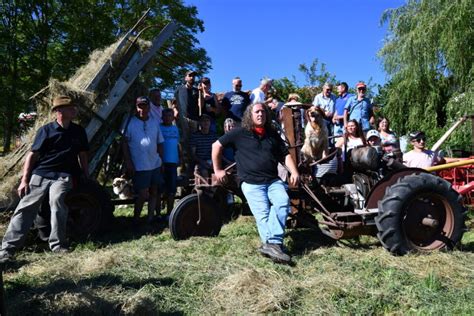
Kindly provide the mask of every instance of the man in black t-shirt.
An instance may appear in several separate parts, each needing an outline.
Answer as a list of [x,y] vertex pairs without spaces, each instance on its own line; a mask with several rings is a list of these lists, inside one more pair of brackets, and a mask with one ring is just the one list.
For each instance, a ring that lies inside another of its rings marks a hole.
[[65,203],[66,193],[72,189],[73,178],[81,175],[88,176],[88,170],[87,151],[89,150],[87,136],[84,129],[71,121],[77,116],[77,110],[71,99],[65,95],[54,98],[52,108],[57,120],[41,127],[36,135],[30,151],[26,158],[21,182],[18,188],[18,193],[21,199],[12,217],[7,230],[4,236],[0,253],[0,263],[12,259],[13,255],[23,244],[27,233],[33,223],[45,196],[49,193],[49,202],[51,210],[51,232],[49,236],[49,246],[52,251],[58,253],[64,253],[68,251],[66,244],[66,228],[68,209]]
[[289,179],[290,184],[295,185],[299,182],[299,175],[295,164],[281,138],[272,127],[269,119],[270,115],[268,107],[261,103],[249,105],[244,114],[241,128],[236,128],[225,134],[213,144],[212,157],[216,179],[221,182],[225,179],[226,173],[222,167],[222,158],[224,147],[230,146],[234,149],[238,175],[242,182],[241,187],[246,199],[255,218],[262,245],[259,250],[262,255],[267,256],[276,262],[289,263],[292,258],[283,251],[283,239],[285,230],[286,220],[290,210],[288,196],[285,183],[278,176],[278,162],[285,163],[291,172]]
[[233,87],[233,91],[227,92],[224,96],[222,102],[222,106],[227,112],[227,118],[232,118],[239,126],[242,119],[244,113],[247,107],[250,103],[250,99],[249,94],[242,91],[242,81],[239,77],[235,77],[232,82]]

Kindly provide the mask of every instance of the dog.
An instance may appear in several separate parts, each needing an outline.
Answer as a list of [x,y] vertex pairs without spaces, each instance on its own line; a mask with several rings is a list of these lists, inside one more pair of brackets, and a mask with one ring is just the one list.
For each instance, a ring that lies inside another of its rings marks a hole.
[[307,120],[307,124],[305,128],[305,140],[303,145],[301,149],[301,152],[306,159],[316,161],[324,157],[328,154],[328,132],[326,122],[324,118],[324,112],[318,107],[312,107],[306,111]]
[[116,177],[118,178],[114,178],[112,186],[113,188],[113,192],[120,197],[118,198],[124,200],[134,198],[134,196],[131,181],[126,179],[123,177]]

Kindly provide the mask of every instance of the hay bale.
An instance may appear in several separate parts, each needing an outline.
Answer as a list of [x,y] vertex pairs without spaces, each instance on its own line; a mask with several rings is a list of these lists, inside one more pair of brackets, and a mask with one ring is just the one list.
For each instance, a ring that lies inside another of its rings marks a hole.
[[[16,200],[16,189],[20,181],[25,157],[30,148],[38,128],[53,119],[50,107],[53,97],[60,94],[69,96],[78,105],[79,113],[76,122],[85,127],[107,98],[109,92],[135,52],[142,47],[146,49],[150,44],[140,40],[138,45],[133,41],[117,50],[119,40],[104,49],[95,51],[91,53],[87,64],[79,68],[73,76],[66,82],[60,82],[54,79],[50,80],[48,86],[37,93],[31,99],[36,108],[38,116],[34,126],[25,133],[22,137],[23,144],[18,148],[9,154],[0,158],[0,174],[3,180],[0,186],[0,208],[4,208]],[[95,141],[99,142],[117,126],[117,122],[123,114],[128,111],[129,99],[119,105],[112,113],[103,129],[99,131]],[[90,83],[95,79],[106,64],[110,64],[105,73],[101,73],[95,91],[86,91]],[[98,146],[90,146],[95,150]]]

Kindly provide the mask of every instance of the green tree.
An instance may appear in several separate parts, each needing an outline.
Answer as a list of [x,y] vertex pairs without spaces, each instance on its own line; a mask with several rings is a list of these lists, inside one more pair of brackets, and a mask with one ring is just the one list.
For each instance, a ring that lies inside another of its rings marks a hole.
[[[474,18],[472,1],[468,0],[449,1],[445,0],[411,0],[399,8],[387,10],[382,17],[382,23],[388,23],[388,31],[383,48],[379,51],[384,67],[391,79],[381,90],[379,100],[384,105],[383,113],[391,119],[393,127],[402,134],[415,129],[425,130],[433,141],[437,138],[458,118],[466,113],[473,112],[474,70],[473,66],[474,32],[472,25]],[[470,141],[469,128],[467,126],[454,133],[448,144],[453,147],[468,149]]]
[[274,80],[273,85],[276,91],[276,96],[283,101],[286,101],[290,93],[297,93],[301,98],[301,103],[311,104],[316,94],[320,92],[323,85],[327,82],[334,83],[336,76],[327,71],[326,64],[321,63],[320,66],[317,58],[308,66],[304,63],[299,65],[298,69],[305,77],[305,85],[301,86],[297,81],[295,77],[290,78],[286,77]]
[[298,70],[304,74],[306,81],[307,85],[312,86],[317,86],[321,87],[327,82],[335,84],[335,76],[327,71],[326,65],[325,63],[321,63],[318,70],[318,65],[319,61],[316,57],[308,67],[306,64],[300,64]]
[[63,80],[71,76],[80,66],[86,62],[90,53],[94,50],[108,46],[129,29],[147,9],[151,8],[149,16],[142,27],[144,31],[140,34],[140,38],[149,40],[156,36],[163,26],[171,20],[178,23],[179,29],[156,58],[141,78],[151,86],[173,89],[182,80],[185,70],[191,68],[204,74],[210,66],[210,60],[205,50],[199,47],[195,34],[204,31],[203,22],[197,18],[197,7],[184,5],[183,0],[117,1],[85,0],[72,1],[56,0],[10,0],[0,2],[0,81],[1,87],[0,112],[2,116],[2,126],[4,151],[8,151],[15,126],[15,119],[19,112],[26,110],[29,106],[28,98],[47,84],[50,77]]

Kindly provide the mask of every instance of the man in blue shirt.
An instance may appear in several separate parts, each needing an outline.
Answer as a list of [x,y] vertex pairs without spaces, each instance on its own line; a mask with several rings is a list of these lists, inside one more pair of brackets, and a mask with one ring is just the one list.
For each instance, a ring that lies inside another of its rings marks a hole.
[[348,86],[346,82],[342,82],[337,85],[338,97],[335,104],[335,112],[332,120],[334,125],[334,131],[333,136],[342,136],[344,132],[344,114],[345,106],[347,102],[352,95],[348,93]]
[[357,96],[352,96],[347,102],[345,106],[344,117],[344,126],[346,126],[348,121],[353,119],[359,122],[361,126],[363,132],[366,133],[371,129],[371,124],[374,124],[375,120],[373,113],[372,105],[370,101],[366,96],[366,92],[367,88],[364,82],[360,82],[356,84]]
[[235,77],[232,81],[233,91],[227,92],[224,96],[222,102],[222,106],[227,112],[227,118],[231,118],[240,125],[241,119],[242,121],[243,114],[245,110],[250,103],[250,99],[248,93],[242,92],[242,81],[239,77]]

